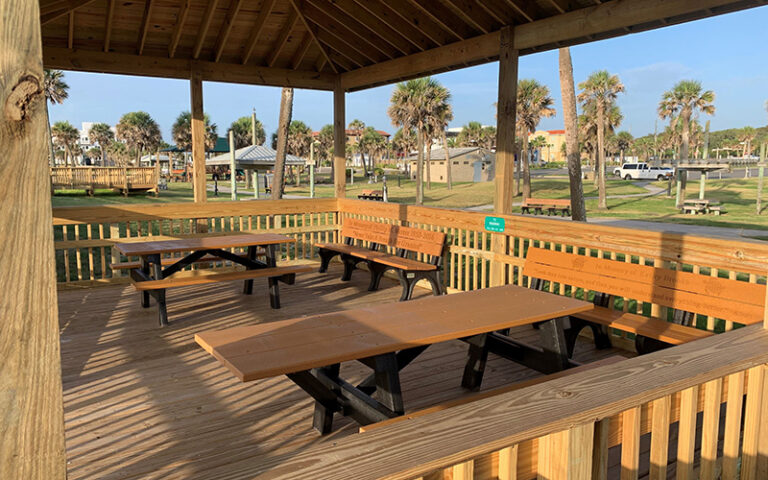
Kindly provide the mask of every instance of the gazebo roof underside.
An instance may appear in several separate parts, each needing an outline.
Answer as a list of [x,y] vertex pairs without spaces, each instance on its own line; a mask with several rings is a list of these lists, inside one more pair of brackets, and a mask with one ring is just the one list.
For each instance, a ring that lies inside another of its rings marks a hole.
[[189,79],[193,69],[200,72],[204,80],[330,90],[339,78],[343,89],[351,91],[497,60],[501,28],[514,25],[514,46],[522,55],[666,26],[766,4],[764,0],[511,0],[76,0],[40,0],[45,67],[58,69]]

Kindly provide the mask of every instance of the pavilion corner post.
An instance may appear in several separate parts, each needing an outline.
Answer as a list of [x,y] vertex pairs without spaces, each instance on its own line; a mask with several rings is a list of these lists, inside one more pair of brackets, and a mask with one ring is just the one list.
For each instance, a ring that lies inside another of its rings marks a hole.
[[[507,215],[512,213],[512,187],[514,180],[515,151],[516,102],[518,74],[518,51],[514,49],[514,30],[508,26],[501,29],[499,61],[497,128],[495,173],[494,214]],[[503,285],[505,281],[505,265],[494,260],[491,264],[491,286]],[[497,233],[492,235],[492,249],[495,254],[507,255],[507,236],[503,233]]]
[[66,469],[57,294],[50,194],[49,147],[47,138],[39,2],[35,0],[9,0],[0,3],[0,30],[14,33],[0,36],[0,77],[0,142],[4,155],[0,170],[5,181],[0,219],[0,239],[4,247],[0,253],[1,276],[0,323],[0,357],[3,363],[0,385],[0,431],[2,435],[0,455],[0,479],[43,479],[62,480],[66,478]]
[[205,160],[205,123],[203,107],[203,96],[202,77],[199,72],[193,71],[191,75],[190,84],[191,106],[191,127],[193,167],[193,179],[194,201],[198,203],[207,202]]
[[[230,174],[231,200],[236,202],[237,198],[237,192],[236,169],[236,157],[234,135],[233,130],[229,130],[229,135],[230,164]],[[245,174],[247,177],[247,172]]]
[[345,97],[345,91],[342,86],[340,77],[337,77],[334,86],[333,94],[334,116],[333,128],[334,142],[334,174],[335,196],[343,199],[346,195],[346,154],[345,150],[346,146]]

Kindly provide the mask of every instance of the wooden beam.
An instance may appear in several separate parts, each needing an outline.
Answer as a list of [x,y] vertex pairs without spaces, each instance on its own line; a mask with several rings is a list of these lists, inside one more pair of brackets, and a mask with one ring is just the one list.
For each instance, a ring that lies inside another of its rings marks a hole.
[[199,72],[193,71],[190,80],[191,112],[191,126],[193,169],[193,191],[195,203],[205,203],[207,200],[207,188],[205,166],[205,121],[203,107],[203,97],[202,76]]
[[293,9],[297,14],[299,18],[307,30],[313,38],[313,39],[330,66],[335,73],[339,73],[337,68],[325,48],[320,42],[317,37],[307,20],[301,12],[297,5],[297,0],[290,0]]
[[191,0],[184,0],[179,10],[169,46],[169,58],[173,58],[177,49],[183,29],[185,23],[189,12]]
[[208,5],[203,17],[197,39],[194,47],[192,56],[194,59],[198,59],[203,45],[205,41],[211,22],[219,0],[208,0]]
[[478,32],[474,30],[474,27],[470,27],[461,16],[454,15],[450,9],[443,8],[435,9],[433,5],[426,5],[415,0],[407,0],[412,6],[417,8],[420,12],[458,40],[463,40],[475,36]]
[[[495,186],[494,201],[494,213],[504,215],[512,214],[512,196],[515,166],[515,138],[518,68],[518,51],[514,49],[514,42],[513,29],[507,26],[501,30],[499,45],[499,68],[497,114],[497,143],[494,182]],[[498,262],[491,262],[491,285],[496,286],[505,284],[505,266]],[[492,234],[492,249],[496,254],[507,255],[508,248],[506,234]]]
[[214,62],[219,62],[227,43],[227,41],[233,27],[235,18],[239,12],[242,4],[242,0],[233,0],[228,11],[224,22],[219,32],[216,43],[215,53],[213,59]]
[[[354,68],[358,68],[377,62],[371,58],[370,53],[362,54],[355,48],[350,47],[346,41],[342,40],[313,24],[310,24],[309,27],[312,33],[321,45],[325,48],[332,61],[338,66],[350,70]],[[346,61],[339,62],[338,56],[343,57]]]
[[105,26],[104,45],[103,50],[105,53],[109,52],[109,47],[111,36],[112,26],[112,22],[114,15],[115,4],[116,0],[107,0],[107,11],[105,19]]
[[444,0],[452,9],[455,14],[461,17],[475,28],[483,33],[488,33],[500,27],[494,18],[474,0]]
[[307,52],[312,44],[312,37],[308,32],[304,37],[295,55],[291,62],[291,67],[294,71],[300,66],[302,62],[305,57]]
[[152,10],[153,4],[153,0],[145,0],[145,7],[138,40],[138,44],[137,51],[138,55],[142,55],[144,47],[149,26],[149,22]]
[[263,67],[252,65],[218,63],[177,58],[155,57],[146,55],[122,54],[112,52],[108,53],[52,47],[45,47],[44,52],[44,64],[46,68],[68,70],[168,78],[189,79],[189,73],[194,69],[202,75],[204,81],[235,83],[326,90],[333,90],[334,74],[306,71]]
[[66,470],[57,295],[48,158],[48,139],[43,89],[44,77],[41,62],[41,36],[39,4],[37,0],[5,0],[0,3],[0,30],[7,33],[0,36],[0,111],[0,141],[4,157],[0,164],[0,174],[4,180],[0,218],[0,263],[2,267],[0,305],[0,356],[2,363],[0,378],[0,444],[0,479],[42,479],[65,480]]
[[[520,7],[516,1],[512,0],[505,0],[505,3],[515,11],[522,15],[526,20],[530,22],[534,21],[533,16],[526,10]],[[530,4],[532,2],[526,2],[526,4]]]
[[[413,20],[420,20],[424,16],[417,15],[410,21],[402,16],[406,14],[394,9],[387,4],[383,4],[376,1],[355,0],[358,5],[363,7],[376,17],[382,23],[388,25],[405,38],[420,50],[425,50],[448,43],[447,38],[442,41],[437,41],[431,38],[422,30],[414,26]],[[435,35],[439,38],[441,36]]]
[[246,45],[241,62],[244,66],[248,62],[250,58],[271,12],[276,0],[264,0],[254,25],[251,32],[251,35]]
[[[684,0],[615,0],[610,2],[520,25],[515,28],[515,49],[525,54],[586,42],[589,35],[600,35],[600,39],[621,36],[628,33],[623,27],[632,27],[632,33],[653,28],[653,22],[664,19],[673,24],[707,16],[706,9],[718,14],[764,5],[764,0],[741,1],[735,0],[702,0],[695,2]],[[499,31],[366,67],[342,74],[342,83],[346,91],[374,86],[456,68],[469,64],[483,63],[488,58],[498,58]]]
[[52,21],[67,15],[77,9],[93,3],[96,0],[68,0],[70,1],[52,2],[40,8],[40,22],[42,26]]
[[298,17],[296,11],[292,10],[281,31],[280,35],[273,46],[272,51],[267,61],[267,66],[272,67],[274,66],[275,62],[279,56],[288,40],[298,21]]
[[74,10],[69,12],[68,24],[67,45],[70,50],[73,49],[74,35],[74,26],[75,20],[74,18],[75,14]]
[[338,198],[346,198],[346,156],[345,152],[346,144],[345,100],[345,93],[341,85],[340,79],[337,79],[333,92],[334,106],[333,115],[334,121],[333,125],[334,131],[334,174],[335,196]]
[[[353,0],[338,0],[334,3],[323,4],[322,8],[327,11],[347,26],[356,26],[356,28],[364,27],[374,40],[380,40],[387,43],[401,53],[407,55],[424,49],[416,47],[404,37],[390,26],[381,22],[367,10],[361,7]],[[318,2],[318,0],[310,0],[314,2]]]

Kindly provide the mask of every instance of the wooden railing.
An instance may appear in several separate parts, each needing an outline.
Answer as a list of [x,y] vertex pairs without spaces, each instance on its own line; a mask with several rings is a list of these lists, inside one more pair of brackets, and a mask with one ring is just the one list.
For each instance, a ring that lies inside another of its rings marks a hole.
[[[284,246],[282,250],[282,261],[318,258],[311,244],[316,241],[334,241],[337,230],[336,199],[307,200],[219,202],[201,205],[190,203],[158,205],[134,205],[91,207],[62,207],[53,209],[54,246],[56,251],[57,277],[60,286],[84,286],[128,281],[125,272],[114,272],[108,267],[111,262],[126,260],[111,246],[115,243],[143,237],[166,238],[182,238],[236,232],[268,232],[282,233],[296,238],[297,243]],[[213,268],[230,268],[225,263],[218,263]]]
[[578,480],[615,478],[634,479],[649,474],[650,479],[665,479],[674,471],[677,479],[728,480],[754,480],[767,478],[768,460],[768,397],[765,393],[768,356],[768,331],[756,325],[698,341],[443,410],[339,440],[333,444],[268,459],[262,467],[263,478],[276,479],[310,478],[367,480],[372,479],[428,479],[432,480],[513,479]]
[[149,189],[156,188],[159,180],[158,171],[155,167],[51,167],[51,188],[85,189],[91,192],[96,188],[111,189]]

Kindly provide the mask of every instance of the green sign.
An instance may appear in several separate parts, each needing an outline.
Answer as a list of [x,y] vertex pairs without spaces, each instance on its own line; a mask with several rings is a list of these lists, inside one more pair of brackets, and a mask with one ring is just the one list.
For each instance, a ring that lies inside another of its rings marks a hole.
[[505,228],[505,219],[500,217],[486,216],[484,224],[486,230],[492,232],[504,233]]

